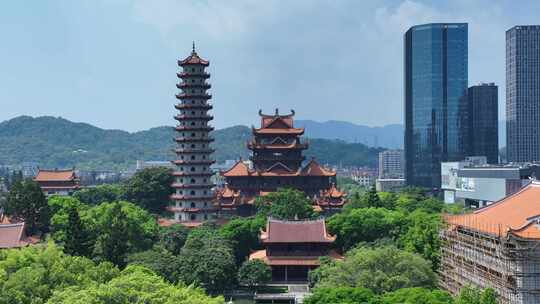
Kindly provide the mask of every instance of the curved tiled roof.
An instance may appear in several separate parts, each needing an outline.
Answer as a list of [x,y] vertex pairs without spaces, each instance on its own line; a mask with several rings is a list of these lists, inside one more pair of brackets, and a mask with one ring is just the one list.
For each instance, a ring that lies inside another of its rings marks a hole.
[[301,173],[302,175],[311,176],[334,176],[337,174],[334,172],[326,169],[321,166],[313,159],[311,159],[309,163],[302,169]]
[[454,227],[460,226],[490,234],[499,236],[503,236],[509,233],[525,238],[540,239],[540,182],[533,181],[519,191],[497,202],[468,214],[445,217],[446,222]]
[[220,173],[223,176],[249,176],[250,174],[248,166],[241,160],[240,160],[229,169]]
[[195,50],[195,48],[194,47],[190,55],[184,59],[179,61],[178,60],[178,65],[182,66],[185,65],[196,64],[205,65],[205,66],[209,65],[209,61],[205,60],[200,57],[199,56]]
[[73,169],[60,170],[54,169],[55,170],[50,170],[38,169],[38,173],[37,174],[34,178],[34,180],[38,182],[47,181],[73,181],[77,180],[77,178]]
[[295,221],[287,221],[271,219],[268,219],[266,229],[266,231],[261,232],[260,238],[263,243],[330,243],[334,242],[336,238],[335,236],[331,236],[327,233],[324,219],[317,220]]

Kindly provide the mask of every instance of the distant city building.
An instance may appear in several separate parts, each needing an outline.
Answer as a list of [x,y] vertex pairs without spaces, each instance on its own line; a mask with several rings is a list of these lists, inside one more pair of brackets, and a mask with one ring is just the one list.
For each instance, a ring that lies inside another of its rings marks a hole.
[[403,178],[378,178],[375,183],[376,187],[376,190],[380,192],[392,192],[397,191],[401,189],[405,186],[405,179]]
[[76,190],[80,189],[79,180],[78,176],[76,174],[74,169],[67,169],[63,170],[55,169],[51,170],[39,169],[39,167],[36,176],[32,179],[37,182],[45,195],[48,196],[54,195],[67,196],[72,195]]
[[539,223],[540,207],[540,182],[534,181],[519,191],[485,208],[479,209],[472,213],[444,217],[445,224],[439,234],[441,239],[441,255],[440,268],[438,272],[439,285],[456,296],[462,287],[470,285],[481,289],[492,288],[498,296],[498,303],[519,304],[533,304],[540,303],[540,254],[540,227]]
[[336,172],[319,165],[313,158],[304,164],[303,150],[308,149],[308,143],[300,139],[305,130],[294,126],[294,111],[286,115],[280,115],[277,109],[273,115],[264,114],[259,110],[260,122],[260,128],[252,128],[253,138],[246,144],[251,151],[252,167],[240,160],[226,171],[220,172],[226,181],[225,188],[218,190],[217,194],[220,210],[220,215],[227,216],[237,215],[242,216],[253,215],[255,211],[254,202],[257,197],[273,192],[280,188],[290,187],[302,191],[312,200],[314,209],[326,213],[330,213],[341,209],[345,202],[343,194],[335,186]]
[[357,172],[351,176],[352,179],[361,186],[366,187],[366,188],[371,187],[375,184],[376,176],[373,174],[366,172]]
[[507,158],[509,162],[540,162],[540,46],[540,24],[530,26],[516,26],[506,31],[506,100]]
[[468,27],[466,23],[438,23],[413,26],[404,35],[405,107],[405,176],[408,185],[432,188],[439,188],[441,184],[440,165],[442,161],[455,161],[463,159],[467,151],[467,105],[466,94],[468,83]]
[[327,233],[324,219],[316,220],[294,221],[285,221],[272,219],[268,219],[265,231],[262,231],[259,238],[265,249],[250,253],[249,260],[261,260],[271,268],[272,276],[272,282],[276,283],[297,282],[308,282],[308,272],[312,270],[320,265],[320,257],[327,256],[333,259],[340,259],[344,258],[335,251],[331,249],[336,237],[332,236]]
[[397,178],[404,178],[404,157],[403,150],[387,150],[379,153],[379,172],[378,176],[380,179]]
[[162,167],[167,168],[174,169],[176,166],[170,161],[151,161],[137,160],[136,162],[136,166],[135,170],[138,171],[148,168]]
[[174,161],[175,168],[173,173],[174,181],[172,185],[175,193],[170,197],[174,202],[174,206],[168,207],[169,211],[174,212],[174,220],[182,222],[201,222],[215,217],[216,212],[213,189],[214,185],[211,180],[212,172],[209,167],[214,163],[211,156],[214,150],[209,145],[213,140],[208,133],[214,129],[208,123],[214,118],[207,113],[213,106],[208,102],[212,96],[206,92],[211,86],[206,80],[211,76],[204,70],[210,63],[198,56],[194,46],[191,54],[183,60],[178,61],[178,65],[183,69],[177,75],[182,81],[176,86],[183,91],[175,96],[180,102],[174,106],[180,112],[174,117],[178,122],[176,129],[176,151],[177,157]]
[[488,83],[469,87],[467,97],[468,102],[469,140],[469,155],[474,156],[486,156],[488,164],[496,164],[499,162],[498,121],[498,87],[493,83]]
[[442,186],[444,193],[444,199],[445,203],[450,203],[461,202],[468,206],[478,207],[482,207],[490,204],[519,191],[522,187],[530,182],[530,179],[540,175],[540,166],[532,165],[487,165],[485,157],[479,158],[474,157],[458,162],[446,162],[441,164]]

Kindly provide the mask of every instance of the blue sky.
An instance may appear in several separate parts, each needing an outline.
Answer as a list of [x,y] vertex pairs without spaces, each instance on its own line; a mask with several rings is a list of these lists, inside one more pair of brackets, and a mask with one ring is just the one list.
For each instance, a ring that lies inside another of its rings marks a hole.
[[239,124],[256,124],[258,108],[270,113],[276,106],[285,110],[295,108],[298,118],[320,120],[342,120],[374,126],[403,122],[402,40],[404,31],[412,25],[431,22],[469,22],[469,83],[494,82],[499,85],[500,115],[504,114],[505,70],[504,44],[505,30],[517,24],[540,24],[540,1],[455,0],[451,1],[286,0],[282,1],[126,0],[90,0],[86,1],[5,1],[0,4],[0,121],[20,115],[50,115],[93,124],[102,127],[134,131],[162,125],[173,125],[177,60],[189,55],[192,41],[196,41],[199,54],[211,61],[214,125],[219,128]]

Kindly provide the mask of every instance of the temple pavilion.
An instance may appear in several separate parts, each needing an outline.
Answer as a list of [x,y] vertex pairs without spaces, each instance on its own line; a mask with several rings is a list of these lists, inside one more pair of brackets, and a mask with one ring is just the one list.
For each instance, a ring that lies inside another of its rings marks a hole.
[[51,170],[39,169],[38,167],[38,172],[33,179],[39,185],[43,192],[47,196],[54,195],[58,195],[65,196],[72,195],[76,190],[80,189],[79,179],[76,174],[74,169],[67,169],[63,170],[55,169]]
[[323,256],[327,256],[334,259],[340,259],[344,258],[335,251],[331,249],[331,245],[335,240],[335,236],[332,236],[327,233],[324,219],[297,221],[284,221],[268,218],[265,232],[261,231],[259,238],[265,249],[254,252],[249,256],[249,260],[261,260],[272,268],[272,282],[306,282],[308,278],[308,272],[320,265],[319,258]]
[[310,159],[304,166],[305,158],[302,153],[308,146],[308,142],[301,139],[305,129],[295,127],[293,119],[295,111],[282,116],[277,109],[273,115],[267,115],[259,111],[261,121],[259,128],[252,127],[253,138],[246,145],[251,151],[251,157],[252,167],[248,166],[244,161],[240,160],[229,169],[221,173],[226,182],[224,188],[217,191],[217,201],[222,215],[233,215],[248,216],[254,213],[253,203],[256,197],[275,191],[279,188],[289,187],[303,191],[311,198],[315,209],[326,213],[341,209],[344,203],[344,195],[336,189],[335,184],[336,173],[318,164],[314,159]]

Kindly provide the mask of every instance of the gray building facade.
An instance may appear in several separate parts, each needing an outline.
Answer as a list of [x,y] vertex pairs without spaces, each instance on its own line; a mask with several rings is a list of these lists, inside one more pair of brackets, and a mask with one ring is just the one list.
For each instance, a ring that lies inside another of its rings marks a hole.
[[506,99],[507,157],[509,162],[540,162],[540,36],[540,24],[530,26],[516,26],[506,31]]
[[498,147],[498,87],[493,83],[469,86],[467,96],[468,103],[469,141],[469,156],[486,156],[488,164],[497,164],[499,152]]
[[431,188],[440,188],[441,182],[441,161],[457,161],[463,159],[467,153],[467,100],[466,95],[468,84],[468,25],[464,23],[437,23],[413,26],[405,33],[404,40],[405,138],[405,176],[407,185]]

